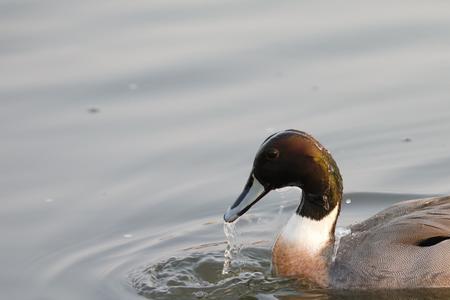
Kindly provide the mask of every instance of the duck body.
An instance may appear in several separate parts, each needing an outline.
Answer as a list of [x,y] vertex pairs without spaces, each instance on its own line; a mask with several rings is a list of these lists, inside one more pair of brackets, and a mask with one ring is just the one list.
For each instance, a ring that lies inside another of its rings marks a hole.
[[351,233],[341,238],[336,254],[336,258],[329,266],[329,286],[340,288],[417,288],[450,287],[450,197],[437,197],[433,198],[407,201],[399,203],[384,210],[363,222],[350,227]]
[[298,208],[279,234],[272,251],[273,270],[277,275],[302,279],[324,288],[358,289],[363,288],[389,288],[450,287],[450,197],[440,197],[402,202],[386,209],[365,221],[350,227],[350,233],[342,237],[335,247],[335,228],[341,205],[343,185],[341,176],[336,163],[329,152],[313,137],[303,132],[295,130],[287,130],[272,135],[264,141],[257,153],[249,179],[242,193],[224,215],[225,221],[232,222],[244,213],[271,190],[287,186],[296,186],[302,189],[302,196]]

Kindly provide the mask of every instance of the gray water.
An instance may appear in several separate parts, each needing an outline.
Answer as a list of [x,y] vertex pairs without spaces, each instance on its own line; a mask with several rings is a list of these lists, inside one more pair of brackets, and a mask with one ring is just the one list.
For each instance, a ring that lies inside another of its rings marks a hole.
[[255,152],[262,140],[273,131],[294,127],[311,133],[332,152],[343,174],[346,196],[353,201],[345,204],[339,225],[344,226],[365,218],[399,200],[450,193],[450,3],[443,1],[348,1],[344,2],[310,1],[66,1],[0,0],[0,204],[0,293],[2,299],[174,299],[209,298],[277,299],[417,298],[450,298],[448,290],[423,291],[365,292],[321,291],[270,275],[270,248],[276,233],[298,203],[299,191],[272,192],[236,224],[244,244],[233,273],[221,275],[226,243],[221,216],[243,187]]

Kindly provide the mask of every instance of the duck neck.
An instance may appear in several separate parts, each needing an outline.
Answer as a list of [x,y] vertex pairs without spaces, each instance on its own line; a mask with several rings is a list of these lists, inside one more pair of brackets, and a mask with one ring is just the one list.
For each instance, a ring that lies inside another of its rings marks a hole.
[[[323,235],[324,238],[334,239],[334,234],[336,222],[340,211],[343,187],[342,182],[342,178],[336,163],[327,150],[323,150],[321,158],[316,160],[319,172],[308,175],[308,181],[302,188],[303,192],[300,204],[296,211],[296,215],[299,220],[304,220],[300,224],[315,224],[310,226],[304,226],[301,231],[309,231],[313,232],[315,229],[317,235]],[[301,239],[300,235],[298,238]]]
[[308,181],[299,187],[303,189],[302,198],[299,207],[282,230],[274,246],[272,257],[275,269],[278,274],[283,276],[303,276],[322,286],[326,286],[328,282],[328,267],[334,243],[334,232],[341,205],[342,195],[342,179],[336,164],[327,151],[317,163],[316,172],[307,175]]

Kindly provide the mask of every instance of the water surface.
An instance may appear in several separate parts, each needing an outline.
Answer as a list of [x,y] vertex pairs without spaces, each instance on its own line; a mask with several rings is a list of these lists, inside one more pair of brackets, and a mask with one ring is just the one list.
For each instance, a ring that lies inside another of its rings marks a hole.
[[[353,200],[344,209],[340,224],[344,226],[363,219],[393,203],[405,199],[449,193],[450,171],[450,3],[440,1],[430,4],[420,1],[391,1],[330,3],[325,1],[114,1],[79,2],[67,1],[0,1],[0,170],[0,214],[1,254],[0,289],[6,299],[170,299],[224,296],[233,299],[240,295],[245,299],[345,298],[362,296],[358,293],[312,290],[269,275],[270,248],[276,233],[298,203],[299,191],[275,192],[255,207],[237,225],[244,242],[242,272],[220,276],[226,244],[221,215],[234,200],[245,183],[255,151],[263,139],[274,131],[292,127],[310,132],[332,152],[343,174],[346,197]],[[448,298],[448,291],[398,292],[399,298],[422,297]],[[171,293],[152,290],[150,278],[158,267],[156,282],[164,282]],[[382,291],[364,294],[375,299],[387,297]],[[177,282],[187,287],[178,289]]]

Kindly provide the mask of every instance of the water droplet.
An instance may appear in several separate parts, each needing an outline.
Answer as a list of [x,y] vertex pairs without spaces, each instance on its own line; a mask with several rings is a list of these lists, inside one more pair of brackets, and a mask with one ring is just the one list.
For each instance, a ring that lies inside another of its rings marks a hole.
[[273,127],[269,127],[265,129],[267,133],[269,133],[270,134],[275,132],[275,129]]
[[351,204],[352,200],[349,198],[350,199],[346,199],[345,202],[347,204]]
[[128,239],[133,237],[133,235],[131,234],[124,234],[123,237]]
[[208,293],[204,291],[196,291],[198,292],[193,292],[193,295],[197,298],[203,298],[208,296]]

